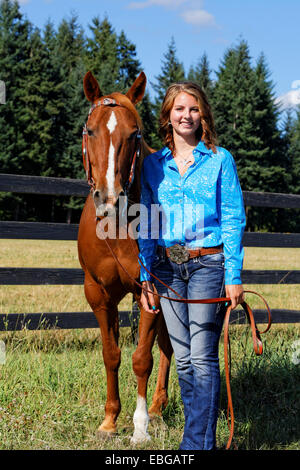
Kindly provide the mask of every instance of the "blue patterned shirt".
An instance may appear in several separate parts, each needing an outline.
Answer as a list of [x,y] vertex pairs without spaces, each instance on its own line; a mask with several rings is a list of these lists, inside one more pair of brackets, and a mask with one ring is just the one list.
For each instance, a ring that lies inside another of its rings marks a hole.
[[[242,193],[234,160],[230,152],[223,148],[217,146],[217,154],[207,148],[202,140],[193,151],[194,162],[181,177],[170,149],[165,147],[158,151],[145,157],[142,167],[141,178],[141,208],[140,217],[139,246],[140,252],[139,259],[150,272],[157,244],[166,247],[179,243],[190,249],[201,247],[211,247],[223,244],[225,263],[225,284],[241,284],[241,272],[243,264],[244,250],[242,244],[242,239],[245,226],[245,214]],[[140,281],[151,280],[151,275],[141,266]]]

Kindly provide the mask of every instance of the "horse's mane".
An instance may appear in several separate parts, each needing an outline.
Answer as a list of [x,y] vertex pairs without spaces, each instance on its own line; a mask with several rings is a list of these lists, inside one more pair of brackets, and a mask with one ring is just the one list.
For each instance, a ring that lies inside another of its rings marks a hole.
[[[139,127],[142,131],[143,129],[143,124],[138,112],[136,108],[129,98],[125,95],[118,92],[114,92],[108,97],[111,97],[117,100],[120,104],[126,108],[131,112],[132,112],[136,119]],[[142,151],[141,160],[143,160],[144,156],[145,156],[156,151],[154,150],[148,145],[144,139],[142,139]]]
[[134,105],[127,96],[118,92],[114,92],[109,95],[109,96],[113,98],[123,106],[133,113],[137,121],[139,128],[142,129],[143,127],[142,121],[137,110]]
[[[133,186],[131,191],[132,195],[133,202],[139,202],[140,186],[140,175],[141,167],[144,157],[155,151],[146,143],[146,141],[142,137],[141,153],[140,157],[137,162],[136,172],[136,176],[134,180]],[[130,111],[135,117],[138,125],[141,130],[143,129],[143,124],[138,112],[136,108],[129,98],[125,95],[118,92],[114,92],[107,96],[115,99],[119,103]]]

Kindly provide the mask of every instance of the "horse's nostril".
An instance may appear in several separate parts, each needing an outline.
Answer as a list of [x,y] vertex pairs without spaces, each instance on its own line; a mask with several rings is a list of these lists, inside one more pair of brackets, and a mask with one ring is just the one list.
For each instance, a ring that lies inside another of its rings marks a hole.
[[99,197],[100,195],[100,191],[99,190],[95,190],[94,193],[94,197]]

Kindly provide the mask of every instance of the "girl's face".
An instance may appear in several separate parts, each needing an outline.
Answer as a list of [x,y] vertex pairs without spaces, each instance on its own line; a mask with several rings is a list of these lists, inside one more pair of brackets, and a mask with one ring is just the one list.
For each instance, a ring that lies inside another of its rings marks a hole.
[[170,114],[170,121],[173,127],[173,131],[182,137],[188,138],[193,136],[200,125],[201,119],[200,111],[198,102],[195,97],[185,92],[180,92],[175,99]]

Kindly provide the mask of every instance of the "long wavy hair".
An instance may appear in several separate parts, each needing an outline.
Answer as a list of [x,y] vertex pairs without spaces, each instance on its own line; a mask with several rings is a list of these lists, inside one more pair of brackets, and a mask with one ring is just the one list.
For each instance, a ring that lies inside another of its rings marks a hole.
[[200,109],[201,123],[195,134],[198,141],[203,140],[207,148],[211,149],[216,154],[216,149],[217,139],[212,111],[206,95],[199,85],[190,81],[184,81],[182,82],[177,82],[170,85],[167,90],[161,107],[159,122],[159,132],[163,139],[165,145],[174,153],[175,148],[173,136],[173,129],[170,123],[170,113],[174,103],[175,99],[180,92],[185,92],[193,96],[197,101]]

